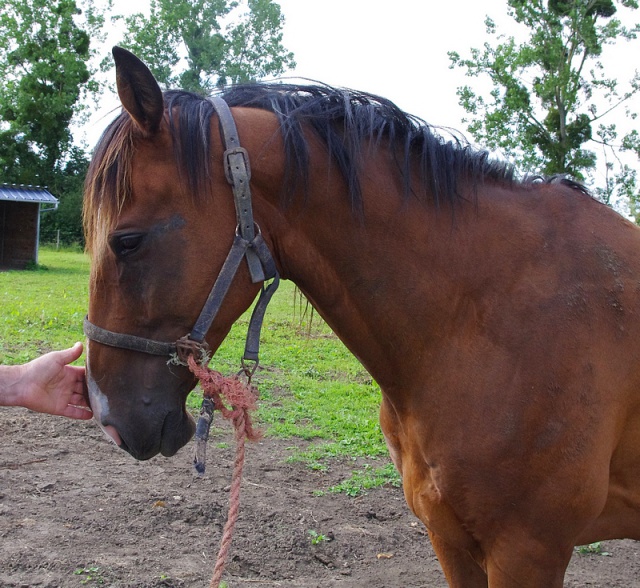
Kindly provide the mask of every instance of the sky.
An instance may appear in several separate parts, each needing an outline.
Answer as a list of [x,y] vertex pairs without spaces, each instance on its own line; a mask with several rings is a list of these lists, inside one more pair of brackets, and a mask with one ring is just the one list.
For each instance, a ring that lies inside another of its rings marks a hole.
[[[448,51],[454,50],[466,56],[471,47],[481,47],[486,37],[484,22],[487,13],[497,21],[509,22],[506,16],[506,0],[486,0],[479,2],[472,0],[395,0],[384,3],[378,0],[278,0],[284,17],[283,45],[294,54],[297,68],[284,74],[377,94],[392,100],[402,109],[423,118],[431,124],[465,130],[461,120],[465,113],[458,104],[456,88],[465,83],[464,70],[449,70]],[[85,129],[87,140],[92,145],[113,116],[113,109],[120,107],[116,96],[106,94]],[[115,0],[115,10],[125,13],[141,10],[145,3]],[[116,45],[119,40],[117,31],[108,39]]]
[[[393,101],[402,109],[422,118],[431,124],[467,132],[463,119],[466,114],[458,102],[457,88],[469,82],[476,91],[481,87],[478,79],[467,78],[462,68],[449,69],[448,51],[456,51],[464,57],[469,56],[471,47],[481,48],[484,42],[494,38],[487,36],[484,23],[487,14],[495,21],[500,32],[509,35],[514,34],[514,21],[507,16],[507,0],[358,0],[278,0],[285,19],[282,44],[294,54],[297,65],[295,70],[286,74],[377,94]],[[607,75],[615,72],[622,79],[630,79],[638,60],[629,58],[638,54],[638,45],[632,52],[627,42],[620,42],[606,54]],[[85,130],[89,146],[94,143],[119,106],[117,97],[106,94],[98,109],[91,118]],[[126,13],[143,9],[145,1],[115,0],[115,10]],[[116,30],[109,40],[116,44],[120,41]]]
[[324,0],[320,2],[300,0],[281,0],[280,5],[285,16],[284,43],[294,53],[297,64],[295,74],[331,84],[366,91],[389,98],[404,110],[421,117],[433,124],[460,128],[463,111],[458,105],[456,89],[465,82],[463,70],[450,70],[447,51],[455,51],[467,56],[470,47],[481,47],[486,37],[484,22],[487,13],[497,20],[506,14],[506,0],[487,0],[480,2],[469,0],[395,0],[384,2],[373,0]]

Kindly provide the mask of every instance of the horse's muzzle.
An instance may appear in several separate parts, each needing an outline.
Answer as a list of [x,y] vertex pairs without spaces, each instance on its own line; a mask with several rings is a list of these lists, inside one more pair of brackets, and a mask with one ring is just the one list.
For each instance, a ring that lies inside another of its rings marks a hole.
[[127,452],[137,460],[147,460],[159,454],[169,458],[174,455],[189,442],[195,431],[195,421],[186,413],[181,411],[181,414],[169,413],[165,418],[162,427],[157,431],[142,431],[122,426],[118,428],[110,418],[100,424],[102,429],[119,447]]
[[[146,460],[160,453],[166,457],[172,456],[180,449],[189,442],[195,431],[195,422],[185,409],[184,404],[176,394],[170,402],[157,401],[146,407],[143,402],[133,406],[110,402],[88,370],[87,375],[90,402],[96,421],[103,431],[115,444],[138,460]],[[128,395],[129,401],[132,395]]]

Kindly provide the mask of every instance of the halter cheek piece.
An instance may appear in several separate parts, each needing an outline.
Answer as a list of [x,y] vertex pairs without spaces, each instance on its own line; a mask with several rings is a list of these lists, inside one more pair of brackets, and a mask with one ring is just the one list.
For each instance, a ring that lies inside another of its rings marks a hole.
[[257,367],[259,358],[260,331],[267,306],[279,284],[279,276],[272,256],[253,218],[250,184],[250,170],[248,152],[240,146],[236,126],[227,103],[221,97],[210,97],[211,102],[218,115],[221,133],[225,149],[223,157],[226,178],[232,187],[238,224],[233,244],[229,253],[195,324],[190,333],[174,342],[163,342],[110,331],[93,324],[85,317],[83,326],[86,337],[101,344],[155,355],[171,357],[170,362],[185,364],[190,354],[198,361],[205,364],[209,357],[209,348],[204,339],[216,316],[243,259],[247,262],[252,282],[257,283],[274,278],[268,286],[263,286],[250,320],[243,358],[243,368],[245,360],[256,362],[250,373]]

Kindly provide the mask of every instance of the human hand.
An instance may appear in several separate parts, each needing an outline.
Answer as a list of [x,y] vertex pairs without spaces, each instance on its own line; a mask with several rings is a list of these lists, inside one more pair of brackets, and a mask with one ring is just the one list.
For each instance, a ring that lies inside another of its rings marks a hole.
[[68,365],[82,355],[83,347],[81,343],[76,343],[73,347],[65,350],[50,352],[23,365],[20,381],[20,399],[18,404],[35,411],[77,419],[91,419],[93,415],[89,405],[85,381],[85,368],[81,366],[74,366]]

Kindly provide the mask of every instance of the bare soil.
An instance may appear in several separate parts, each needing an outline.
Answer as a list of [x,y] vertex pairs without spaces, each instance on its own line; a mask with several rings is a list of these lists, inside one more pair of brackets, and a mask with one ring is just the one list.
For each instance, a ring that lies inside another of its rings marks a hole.
[[[192,447],[187,447],[174,457],[138,462],[110,444],[94,424],[33,414],[21,409],[0,410],[0,586],[9,588],[102,586],[147,588],[208,586],[226,516],[234,448],[231,431],[224,427],[210,440],[207,473],[200,479],[191,472]],[[267,438],[248,447],[241,509],[225,577],[230,588],[251,588],[277,586],[309,588],[336,586],[344,588],[441,587],[447,586],[423,527],[408,510],[400,488],[378,488],[354,499],[343,494],[316,494],[347,477],[358,462],[347,460],[333,462],[327,472],[312,471],[303,464],[286,462],[293,442]],[[600,554],[583,555],[576,552],[567,573],[566,586],[640,587],[640,542],[628,541],[604,541]]]

